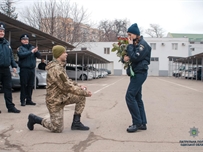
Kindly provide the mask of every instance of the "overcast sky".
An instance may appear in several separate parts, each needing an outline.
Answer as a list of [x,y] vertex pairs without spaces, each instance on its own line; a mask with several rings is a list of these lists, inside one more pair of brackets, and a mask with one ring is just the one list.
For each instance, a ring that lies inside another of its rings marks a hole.
[[[192,33],[203,34],[203,0],[71,0],[72,4],[74,2],[82,6],[87,10],[90,15],[90,20],[97,23],[102,20],[126,19],[133,23],[138,23],[138,26],[144,29],[149,28],[149,24],[158,24],[166,31],[166,35],[168,32],[175,33]],[[42,1],[44,0],[20,0],[16,5],[17,11],[23,10],[24,7],[28,6],[32,7],[33,2]]]

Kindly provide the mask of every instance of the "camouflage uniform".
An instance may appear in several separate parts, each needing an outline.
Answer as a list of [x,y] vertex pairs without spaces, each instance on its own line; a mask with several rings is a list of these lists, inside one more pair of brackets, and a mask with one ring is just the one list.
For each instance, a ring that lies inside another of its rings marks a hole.
[[49,63],[46,67],[47,73],[47,85],[46,92],[47,90],[46,99],[46,104],[50,114],[50,119],[43,119],[42,121],[42,125],[46,128],[54,132],[62,132],[63,128],[64,128],[63,121],[63,110],[65,105],[73,104],[75,103],[76,104],[75,109],[75,114],[81,114],[85,106],[86,97],[87,95],[87,91],[83,90],[78,84],[74,82],[67,76],[66,71],[64,67],[65,63],[60,63],[56,60],[54,60]]

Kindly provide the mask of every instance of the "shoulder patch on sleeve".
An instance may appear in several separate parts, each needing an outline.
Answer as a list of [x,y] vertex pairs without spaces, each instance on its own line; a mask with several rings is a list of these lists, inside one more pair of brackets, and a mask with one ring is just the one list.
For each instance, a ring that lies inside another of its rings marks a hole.
[[65,76],[63,75],[65,74],[61,74],[59,75],[60,77],[63,82],[67,82],[67,80]]
[[139,49],[141,51],[145,50],[144,49],[144,46],[140,44]]

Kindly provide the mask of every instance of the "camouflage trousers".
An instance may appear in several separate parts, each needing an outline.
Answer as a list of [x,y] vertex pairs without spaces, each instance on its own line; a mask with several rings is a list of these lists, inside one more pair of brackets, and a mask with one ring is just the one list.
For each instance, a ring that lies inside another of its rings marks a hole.
[[75,107],[75,114],[80,114],[82,113],[85,106],[86,97],[82,96],[73,95],[72,94],[66,97],[63,97],[61,104],[57,105],[49,105],[47,102],[47,107],[49,111],[50,116],[51,117],[47,119],[43,119],[42,122],[43,127],[44,127],[52,131],[52,132],[61,133],[63,131],[64,127],[64,122],[63,118],[64,106],[67,105],[72,104],[76,104]]

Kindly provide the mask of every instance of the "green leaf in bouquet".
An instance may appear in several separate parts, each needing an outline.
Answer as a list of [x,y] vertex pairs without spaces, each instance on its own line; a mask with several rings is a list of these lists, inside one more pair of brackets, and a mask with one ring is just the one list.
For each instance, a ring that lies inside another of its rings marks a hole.
[[121,50],[125,50],[125,45],[122,45],[120,46]]
[[122,57],[121,53],[119,52],[116,53],[118,57]]
[[127,46],[129,45],[125,45],[125,50],[127,50]]
[[111,52],[115,52],[117,49],[118,48],[112,48]]
[[127,64],[129,63],[124,63],[124,69],[127,69],[129,65]]
[[127,54],[126,50],[124,50],[123,52],[122,50],[122,54],[121,52],[122,56],[123,56]]

